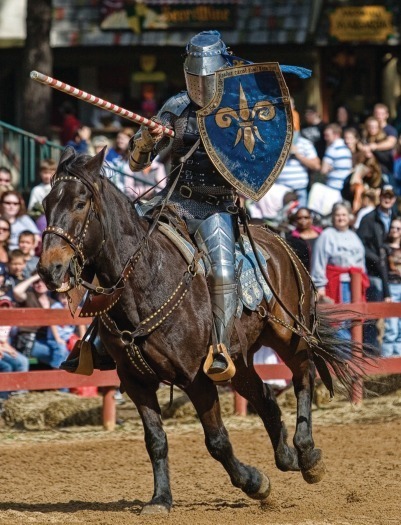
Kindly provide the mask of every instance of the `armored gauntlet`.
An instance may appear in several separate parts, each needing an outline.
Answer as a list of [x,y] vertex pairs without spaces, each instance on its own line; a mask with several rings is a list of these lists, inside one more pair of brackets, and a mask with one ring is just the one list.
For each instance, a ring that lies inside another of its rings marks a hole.
[[150,156],[155,144],[162,138],[163,133],[152,135],[146,126],[141,126],[140,131],[132,137],[129,142],[129,148],[130,154],[129,163],[131,171],[140,171],[150,165],[151,161]]

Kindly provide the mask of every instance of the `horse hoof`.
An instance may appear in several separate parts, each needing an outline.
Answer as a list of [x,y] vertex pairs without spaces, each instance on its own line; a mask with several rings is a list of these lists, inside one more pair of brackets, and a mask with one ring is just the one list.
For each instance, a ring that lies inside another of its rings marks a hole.
[[326,468],[324,462],[320,459],[313,467],[308,470],[304,471],[301,471],[304,479],[307,483],[312,484],[320,482],[326,473]]
[[263,500],[267,499],[269,495],[271,490],[271,486],[269,478],[263,473],[261,472],[262,479],[261,484],[257,492],[252,494],[246,494],[251,498],[257,500]]
[[143,515],[150,515],[163,514],[165,515],[169,513],[170,509],[160,504],[150,504],[144,506],[140,514]]

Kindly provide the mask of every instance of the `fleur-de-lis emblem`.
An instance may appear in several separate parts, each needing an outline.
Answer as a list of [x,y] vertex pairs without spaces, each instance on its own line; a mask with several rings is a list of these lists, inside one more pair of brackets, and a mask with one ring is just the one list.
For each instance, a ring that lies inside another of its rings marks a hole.
[[256,117],[262,121],[268,121],[274,118],[276,113],[273,104],[267,101],[261,101],[256,103],[253,108],[249,108],[245,93],[240,82],[239,105],[238,113],[233,109],[229,107],[222,108],[217,111],[215,117],[216,124],[221,128],[225,128],[230,127],[234,120],[237,122],[238,128],[234,147],[242,140],[247,151],[252,154],[256,141],[255,137],[264,142],[259,132],[258,126],[254,124]]

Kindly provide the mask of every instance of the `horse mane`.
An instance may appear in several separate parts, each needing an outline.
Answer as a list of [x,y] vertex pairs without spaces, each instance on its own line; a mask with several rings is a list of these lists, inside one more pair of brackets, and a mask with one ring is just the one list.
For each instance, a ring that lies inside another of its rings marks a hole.
[[106,173],[104,165],[101,166],[100,170],[96,173],[87,169],[86,165],[93,157],[90,155],[76,152],[72,147],[70,149],[71,154],[66,157],[65,160],[61,159],[57,169],[51,181],[52,186],[65,174],[69,176],[76,177],[81,183],[85,185],[92,195],[94,207],[100,212],[102,205],[101,191],[105,183],[109,183],[130,207],[136,212],[129,197],[118,188],[109,178]]

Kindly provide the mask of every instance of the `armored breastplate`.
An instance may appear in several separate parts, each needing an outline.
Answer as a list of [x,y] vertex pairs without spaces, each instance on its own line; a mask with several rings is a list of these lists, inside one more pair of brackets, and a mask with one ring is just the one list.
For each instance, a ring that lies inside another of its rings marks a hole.
[[[212,163],[207,154],[201,141],[200,144],[190,157],[184,163],[180,178],[180,182],[189,186],[199,186],[220,187],[231,188],[228,182],[221,176]],[[191,109],[188,116],[182,140],[183,145],[182,148],[176,150],[176,154],[172,164],[178,164],[181,157],[185,156],[199,139],[199,132],[197,124],[195,109]]]

